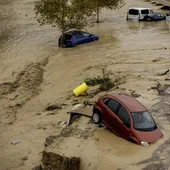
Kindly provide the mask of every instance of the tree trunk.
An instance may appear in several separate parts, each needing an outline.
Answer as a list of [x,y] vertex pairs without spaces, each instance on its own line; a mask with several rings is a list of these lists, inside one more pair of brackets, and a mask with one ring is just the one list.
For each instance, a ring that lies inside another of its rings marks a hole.
[[66,2],[67,1],[63,0],[62,5],[62,30],[61,43],[61,47],[65,46],[64,45],[65,35],[65,23],[64,19],[65,15],[65,10]]
[[99,20],[99,16],[100,10],[98,5],[97,9],[96,13],[97,11],[97,19],[96,23],[97,23],[101,22]]
[[62,34],[58,41],[58,45],[59,47],[63,47],[64,45],[65,35],[65,31],[62,31]]
[[61,42],[62,48],[64,46],[65,36],[65,31],[63,29],[62,34]]

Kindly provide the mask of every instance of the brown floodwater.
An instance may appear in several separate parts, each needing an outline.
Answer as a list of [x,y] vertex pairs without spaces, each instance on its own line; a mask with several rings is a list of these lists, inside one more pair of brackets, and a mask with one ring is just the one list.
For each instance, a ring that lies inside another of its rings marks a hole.
[[[14,169],[21,170],[26,169],[30,169],[38,163],[41,158],[41,152],[44,148],[44,140],[47,136],[59,133],[61,129],[56,129],[56,122],[63,120],[67,120],[67,116],[66,112],[72,108],[73,101],[81,102],[87,99],[73,97],[72,90],[80,84],[86,78],[100,75],[101,71],[98,67],[103,64],[107,65],[107,68],[113,72],[113,78],[118,78],[123,81],[115,91],[129,94],[134,91],[141,95],[138,99],[149,108],[160,100],[156,90],[148,90],[152,87],[156,85],[158,81],[165,84],[165,77],[157,75],[164,72],[170,68],[170,21],[148,22],[126,21],[126,16],[128,8],[132,6],[149,7],[156,11],[166,13],[166,11],[161,11],[159,6],[140,0],[127,0],[125,6],[118,10],[103,10],[101,14],[101,24],[96,24],[91,28],[87,28],[87,31],[99,35],[100,41],[78,46],[74,48],[58,48],[58,39],[60,35],[60,31],[56,28],[49,26],[44,26],[40,27],[35,18],[33,0],[0,0],[0,91],[0,151],[5,154],[0,154],[0,170]],[[89,169],[111,170],[120,168],[131,170],[144,168],[143,164],[137,165],[142,160],[149,159],[158,147],[162,145],[165,141],[169,139],[169,132],[170,126],[165,117],[154,114],[154,117],[158,123],[164,135],[163,139],[148,148],[143,147],[132,144],[116,136],[106,129],[96,129],[93,137],[100,140],[89,139],[85,141],[74,139],[66,140],[61,153],[65,151],[74,155],[82,153],[84,160],[82,164],[85,170]],[[50,103],[58,103],[58,102],[67,104],[64,109],[51,116],[43,110]],[[20,140],[16,146],[9,143],[14,140]],[[167,154],[161,154],[163,162]],[[97,100],[98,94],[92,99],[87,100]],[[29,160],[23,161],[24,156],[27,156]],[[77,149],[77,145],[82,145],[81,149]],[[27,87],[27,84],[33,87],[34,89]],[[71,150],[65,148],[66,144]],[[51,148],[53,152],[57,148]],[[40,76],[39,79],[34,78]]]
[[[1,0],[0,5],[0,44],[0,59],[1,57],[0,69],[1,73],[0,82],[6,80],[11,79],[11,75],[23,69],[24,65],[33,62],[39,61],[43,58],[55,55],[61,59],[61,54],[64,61],[66,58],[71,65],[76,59],[76,67],[90,60],[88,59],[99,62],[104,58],[113,57],[118,57],[123,54],[128,56],[130,53],[147,50],[147,55],[156,55],[159,57],[165,57],[169,52],[169,43],[170,23],[169,21],[153,22],[134,22],[126,21],[126,13],[129,6],[135,6],[152,7],[153,10],[159,10],[157,6],[153,6],[148,3],[140,1],[127,1],[125,5],[121,10],[111,11],[106,10],[102,11],[101,18],[102,23],[98,24],[95,24],[93,28],[87,28],[87,30],[100,36],[100,41],[97,43],[86,44],[74,49],[58,49],[57,44],[57,40],[60,34],[60,32],[55,28],[48,26],[39,27],[33,10],[34,6],[34,2],[30,0],[21,0],[9,1]],[[137,57],[141,60],[142,55]]]

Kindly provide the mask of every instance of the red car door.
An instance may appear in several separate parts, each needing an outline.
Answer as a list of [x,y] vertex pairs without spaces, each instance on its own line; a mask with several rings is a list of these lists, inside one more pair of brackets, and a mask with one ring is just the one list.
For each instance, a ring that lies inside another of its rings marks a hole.
[[121,121],[117,121],[117,126],[119,127],[116,127],[120,130],[119,133],[120,131],[120,136],[121,136],[126,139],[129,139],[130,133],[130,127],[131,123],[130,121],[130,117],[129,113],[127,109],[121,105],[118,110],[117,113],[118,117],[120,120]]
[[120,136],[119,122],[120,122],[119,118],[117,116],[117,111],[120,105],[116,100],[110,99],[105,103],[105,105],[103,107],[103,113],[104,113],[102,118],[104,123],[105,124],[118,135]]

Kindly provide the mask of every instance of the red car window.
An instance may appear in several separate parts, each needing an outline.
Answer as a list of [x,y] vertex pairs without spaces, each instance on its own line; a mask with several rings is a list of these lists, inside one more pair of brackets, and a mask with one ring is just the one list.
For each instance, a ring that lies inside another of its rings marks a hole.
[[145,111],[146,112],[135,112],[131,113],[132,115],[133,120],[134,124],[134,128],[137,130],[150,131],[154,130],[158,127],[155,125],[155,123],[149,112]]
[[113,112],[116,114],[117,114],[117,111],[119,104],[118,102],[112,99],[110,99],[110,100],[106,102],[107,107]]
[[122,106],[121,106],[118,112],[118,116],[122,121],[122,122],[126,124],[130,124],[130,117],[127,110]]

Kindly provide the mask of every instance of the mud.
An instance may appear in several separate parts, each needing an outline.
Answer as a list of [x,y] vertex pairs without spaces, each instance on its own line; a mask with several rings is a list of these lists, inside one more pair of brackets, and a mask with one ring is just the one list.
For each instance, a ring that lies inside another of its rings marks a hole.
[[[40,168],[42,154],[43,150],[61,155],[65,154],[68,157],[81,157],[81,170],[114,170],[119,169],[132,170],[136,170],[149,167],[151,168],[168,166],[168,143],[170,131],[169,116],[169,84],[170,74],[160,75],[170,68],[170,50],[169,43],[170,21],[152,22],[126,22],[127,9],[132,6],[149,7],[156,11],[167,13],[167,10],[161,10],[160,6],[139,0],[127,0],[125,6],[118,10],[110,10],[104,9],[101,13],[101,24],[95,24],[93,28],[87,28],[87,31],[98,35],[101,39],[97,42],[82,45],[75,48],[64,49],[58,48],[57,41],[61,33],[55,28],[48,26],[39,27],[39,25],[35,18],[34,10],[34,1],[30,0],[19,0],[9,1],[1,0],[0,5],[0,101],[0,150],[2,154],[0,156],[0,170],[26,170],[35,167]],[[68,117],[67,112],[71,110],[75,104],[83,103],[92,104],[101,96],[111,92],[125,93],[135,97],[147,107],[151,111],[157,123],[164,135],[162,139],[147,148],[135,145],[116,136],[106,128],[101,128],[94,125],[89,118],[81,116],[73,121],[69,127],[65,128]],[[100,65],[107,65],[107,69],[114,73],[109,76],[113,81],[115,86],[108,91],[96,91],[100,86],[90,86],[86,96],[74,97],[73,90],[87,78],[93,78],[101,75]],[[156,89],[158,83],[160,83],[161,92]],[[18,145],[13,145],[11,141],[18,141]],[[60,110],[55,105],[62,107]],[[157,150],[159,147],[161,155]],[[165,146],[160,148],[165,142]],[[46,141],[46,147],[43,146]],[[158,162],[154,161],[156,157]]]
[[40,86],[43,81],[43,73],[44,71],[42,67],[44,66],[44,61],[41,63],[31,64],[29,65],[21,72],[16,76],[16,80],[13,82],[8,82],[0,84],[0,98],[2,98],[1,102],[6,103],[6,104],[4,108],[6,111],[5,116],[8,115],[8,120],[10,124],[13,123],[14,120],[16,120],[17,116],[16,114],[18,109],[19,109],[30,99],[34,96],[37,95],[40,90]]
[[48,108],[45,108],[46,111],[57,110],[63,109],[62,108],[62,107],[56,104],[52,105],[46,107]]
[[80,170],[80,158],[74,157],[69,158],[64,156],[61,156],[57,154],[50,152],[46,152],[44,151],[42,155],[42,160],[44,168],[41,169],[44,170]]
[[[112,140],[108,138],[107,134],[106,127],[100,127],[96,128],[92,122],[89,124],[90,120],[90,118],[88,122],[88,118],[84,118],[79,116],[77,119],[73,120],[72,124],[69,126],[64,128],[60,134],[49,144],[53,146],[46,149],[50,151],[54,149],[55,147],[55,152],[62,154],[67,155],[73,156],[72,150],[76,149],[77,150],[77,154],[75,155],[81,156],[82,162],[83,167],[85,162],[87,161],[85,155],[79,153],[81,149],[86,150],[89,146],[85,145],[87,144],[93,146],[95,144],[92,142],[96,142],[102,147],[104,147],[102,143],[104,142],[106,146],[108,142],[109,144]],[[137,168],[134,169],[150,170],[151,169],[159,169],[163,170],[168,169],[169,165],[170,149],[169,151],[170,138],[167,138],[167,140],[158,146],[152,153],[151,157],[135,163],[133,162],[129,169],[133,168],[133,166]],[[165,99],[163,96],[161,102],[159,102],[153,106],[150,109],[153,114],[159,116],[164,117],[165,115],[165,118],[158,122],[161,124],[166,123],[170,124],[169,123],[164,121],[167,119],[167,115],[166,115],[164,103],[168,102],[170,98],[169,97]],[[103,151],[102,149],[103,154],[108,154],[113,152],[112,149],[112,145],[109,146],[111,147],[106,147]],[[101,135],[96,135],[97,131],[99,131],[99,129],[103,131],[104,135],[105,140],[108,140],[107,142],[102,141]],[[70,146],[69,147],[70,142],[68,141],[74,141],[75,143]],[[117,168],[120,170],[124,170],[129,168],[127,167],[125,168]],[[132,147],[134,147],[138,150],[140,148],[133,146],[137,144],[132,144]],[[87,167],[92,170],[95,166],[94,164],[92,167]],[[167,108],[167,113],[169,110],[169,105]],[[163,125],[159,128],[164,129]],[[113,132],[108,132],[110,133],[114,136]],[[144,165],[144,167],[140,167],[140,165]],[[121,143],[119,147],[123,146],[122,145]],[[126,151],[121,154],[122,156]],[[124,156],[125,158],[126,156],[127,152]],[[125,144],[123,141],[123,145],[125,145],[126,141]],[[113,150],[115,151],[115,146]],[[128,146],[130,146],[129,143]],[[100,148],[98,151],[99,152]],[[143,153],[142,149],[141,150]],[[92,163],[87,163],[90,164]],[[85,168],[84,166],[83,169]]]
[[152,154],[151,158],[144,160],[136,164],[138,164],[138,165],[142,164],[146,164],[149,166],[145,166],[147,167],[143,168],[143,170],[156,169],[165,170],[163,169],[168,169],[169,165],[170,149],[169,151],[170,142],[170,138],[166,141],[155,150]]

